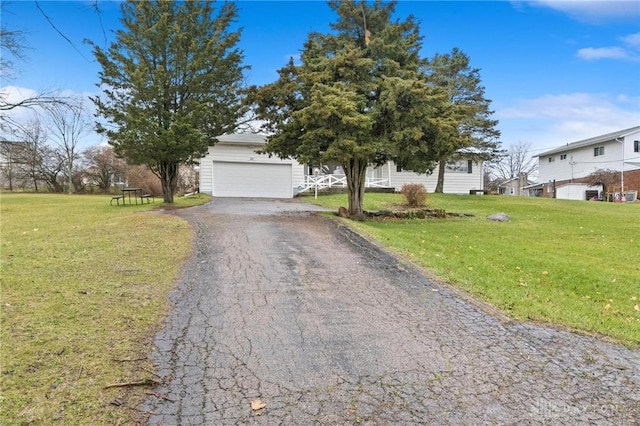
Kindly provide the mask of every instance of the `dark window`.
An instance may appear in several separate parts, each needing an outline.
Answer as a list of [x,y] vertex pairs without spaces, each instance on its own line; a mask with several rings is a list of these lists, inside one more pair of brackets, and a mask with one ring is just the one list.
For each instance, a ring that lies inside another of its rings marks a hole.
[[599,146],[601,147],[595,147],[594,150],[594,156],[603,156],[604,154],[604,146]]
[[462,161],[448,162],[447,162],[445,166],[445,170],[449,172],[466,173],[471,173],[470,169],[471,161],[467,161],[461,160]]
[[401,166],[397,165],[396,166],[396,170],[398,173],[403,171],[401,170],[403,170]]
[[561,154],[560,156],[560,160],[566,160],[567,156],[566,154]]
[[548,160],[549,163],[555,162],[555,157],[549,157]]
[[472,160],[468,160],[468,164],[467,173],[470,174],[472,173],[472,164],[473,164]]
[[635,140],[634,143],[634,152],[640,152],[640,140]]

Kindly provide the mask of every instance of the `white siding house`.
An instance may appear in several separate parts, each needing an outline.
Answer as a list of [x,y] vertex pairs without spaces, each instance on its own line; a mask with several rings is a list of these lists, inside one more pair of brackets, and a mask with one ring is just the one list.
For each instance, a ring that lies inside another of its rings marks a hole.
[[[483,167],[483,162],[476,163],[470,160],[461,160],[453,163],[448,163],[445,169],[443,192],[449,194],[469,194],[470,190],[484,190]],[[393,161],[375,170],[382,179],[389,179],[389,186],[393,187],[396,191],[400,191],[404,184],[413,183],[419,183],[424,185],[428,192],[433,192],[437,184],[437,167],[431,175],[419,174],[408,171],[399,170]]]
[[266,139],[265,135],[251,134],[232,134],[218,137],[218,143],[209,149],[207,155],[200,160],[200,192],[220,197],[292,198],[295,194],[293,189],[304,182],[304,166],[293,159],[282,160],[276,157],[256,153],[265,143]]
[[[200,160],[200,192],[220,197],[244,197],[291,198],[300,193],[314,188],[343,187],[346,181],[340,169],[333,169],[330,174],[313,175],[314,170],[292,159],[281,160],[278,157],[255,153],[266,144],[266,136],[255,134],[233,134],[218,137],[218,143],[209,149],[207,155]],[[391,162],[380,167],[367,169],[366,187],[391,188],[399,192],[405,183],[421,183],[432,193],[437,183],[437,174],[429,175],[400,170]],[[454,194],[469,194],[469,190],[483,190],[483,164],[465,160],[447,164],[443,192]]]
[[620,184],[616,187],[619,192],[626,192],[630,190],[640,191],[640,126],[630,128],[570,143],[560,147],[539,154],[539,181],[546,185],[545,194],[559,198],[584,200],[591,191],[597,191],[598,187],[591,187],[583,182],[585,178],[597,170],[608,169],[620,172]]

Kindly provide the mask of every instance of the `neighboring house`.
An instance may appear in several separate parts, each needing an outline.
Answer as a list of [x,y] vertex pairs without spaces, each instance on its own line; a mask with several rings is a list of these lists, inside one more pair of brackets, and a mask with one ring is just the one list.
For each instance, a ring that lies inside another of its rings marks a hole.
[[528,181],[526,174],[522,173],[520,176],[509,179],[502,182],[498,185],[498,191],[499,195],[518,196],[534,196],[534,194],[531,194],[528,188],[535,183],[529,180]]
[[537,156],[539,160],[539,180],[544,186],[544,195],[555,198],[584,200],[606,194],[600,194],[602,187],[591,187],[585,181],[588,176],[597,170],[604,169],[609,169],[620,173],[620,183],[609,190],[615,194],[628,196],[640,191],[640,126],[634,127],[571,143],[542,153]]
[[[218,143],[209,148],[207,155],[200,160],[200,192],[222,197],[292,198],[299,193],[332,187],[346,187],[346,179],[339,166],[316,168],[301,164],[292,159],[281,159],[276,156],[256,153],[266,144],[266,136],[257,134],[231,134],[218,137]],[[437,174],[429,175],[403,171],[391,162],[376,168],[370,167],[367,171],[366,187],[391,188],[398,192],[405,183],[421,183],[431,192],[436,188]],[[469,194],[469,190],[483,190],[483,164],[465,160],[447,164],[444,183],[444,193]]]

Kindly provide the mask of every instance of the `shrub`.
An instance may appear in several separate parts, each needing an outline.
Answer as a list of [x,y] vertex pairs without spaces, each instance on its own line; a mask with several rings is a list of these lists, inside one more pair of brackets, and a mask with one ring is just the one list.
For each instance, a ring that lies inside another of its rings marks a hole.
[[154,197],[158,197],[162,196],[162,187],[159,178],[149,170],[146,166],[138,165],[128,167],[127,174],[128,186],[142,188],[143,192],[153,195]]
[[427,194],[426,188],[421,184],[414,183],[410,183],[402,186],[401,191],[405,198],[408,206],[412,208],[416,207],[420,207],[425,205]]

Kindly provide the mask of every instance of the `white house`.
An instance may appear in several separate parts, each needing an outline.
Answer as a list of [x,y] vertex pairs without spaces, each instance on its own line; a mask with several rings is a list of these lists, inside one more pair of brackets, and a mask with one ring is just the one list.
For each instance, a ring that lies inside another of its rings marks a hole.
[[[339,167],[315,169],[299,163],[292,159],[282,159],[255,152],[266,144],[266,135],[246,134],[225,135],[218,137],[218,143],[209,148],[207,155],[200,160],[200,192],[223,197],[291,198],[298,194],[315,188],[340,187],[346,186],[346,180]],[[392,188],[398,192],[405,183],[421,183],[431,192],[436,188],[437,175],[419,174],[401,170],[391,162],[380,167],[367,169],[366,187]],[[469,194],[470,190],[483,190],[483,164],[465,160],[454,163],[447,164],[443,189],[444,193]]]
[[295,194],[294,189],[304,182],[304,166],[293,159],[282,160],[276,157],[255,153],[266,144],[266,135],[245,133],[225,135],[218,137],[218,143],[209,148],[207,155],[200,160],[200,192],[220,197],[252,197],[275,198],[292,198]]
[[539,181],[545,185],[544,195],[558,198],[586,200],[601,191],[602,187],[591,187],[584,182],[586,177],[597,170],[607,169],[620,172],[620,183],[611,189],[619,194],[640,191],[640,126],[634,127],[570,143],[542,153],[537,156],[539,160]]

